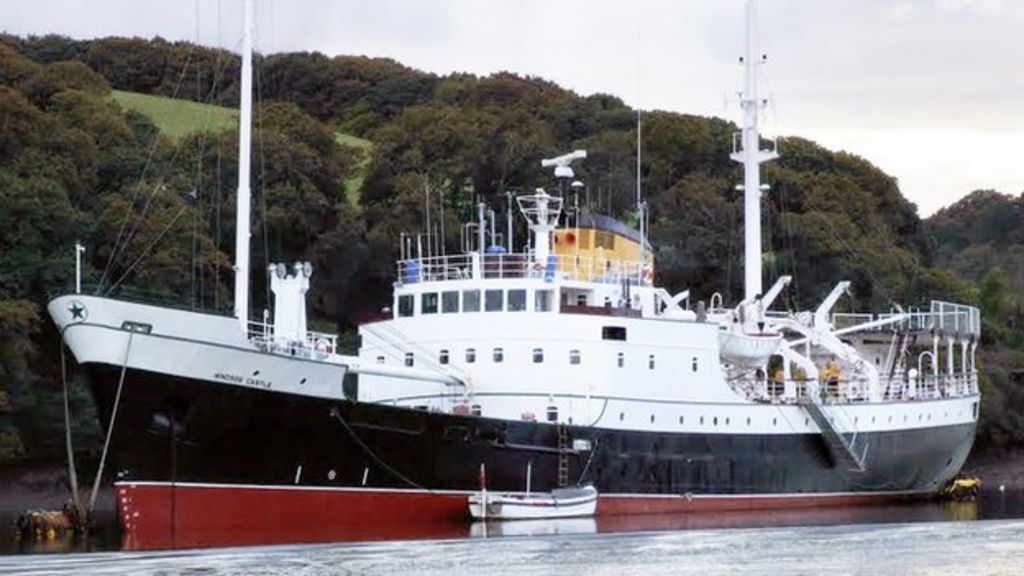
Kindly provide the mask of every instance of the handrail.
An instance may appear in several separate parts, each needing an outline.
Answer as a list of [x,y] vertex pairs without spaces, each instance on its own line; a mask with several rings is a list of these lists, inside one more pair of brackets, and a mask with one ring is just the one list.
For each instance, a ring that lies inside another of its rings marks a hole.
[[586,256],[551,254],[546,262],[540,262],[530,253],[501,253],[479,255],[479,269],[475,270],[476,254],[446,255],[400,260],[396,262],[396,279],[401,284],[474,279],[509,279],[532,278],[572,280],[610,284],[653,285],[650,271],[643,262],[590,257]]

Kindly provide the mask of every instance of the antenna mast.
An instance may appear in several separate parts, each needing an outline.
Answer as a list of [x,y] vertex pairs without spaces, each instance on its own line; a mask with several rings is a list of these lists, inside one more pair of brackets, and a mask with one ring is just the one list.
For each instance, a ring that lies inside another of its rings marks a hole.
[[250,242],[250,187],[252,92],[253,8],[252,0],[244,0],[244,14],[240,100],[239,131],[238,186],[236,204],[235,278],[234,294],[235,300],[234,312],[240,323],[243,334],[248,334],[249,306]]
[[744,226],[745,232],[744,257],[745,300],[751,300],[762,294],[762,268],[761,199],[760,164],[779,157],[773,143],[772,149],[760,149],[760,135],[758,129],[758,113],[763,104],[758,95],[757,65],[766,61],[765,55],[758,57],[755,35],[755,0],[748,0],[746,6],[746,53],[742,60],[745,72],[745,85],[741,100],[744,117],[741,135],[742,149],[738,150],[735,136],[733,150],[729,158],[743,164],[744,170]]

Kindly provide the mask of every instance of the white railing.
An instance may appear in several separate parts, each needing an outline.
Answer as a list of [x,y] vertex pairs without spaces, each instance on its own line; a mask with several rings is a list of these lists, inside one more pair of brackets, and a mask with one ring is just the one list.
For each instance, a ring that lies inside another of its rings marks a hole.
[[[795,403],[808,398],[811,393],[816,395],[815,401],[826,405],[868,402],[870,397],[869,384],[866,379],[845,379],[817,382],[800,379],[780,380],[758,380],[741,377],[729,380],[729,384],[736,393],[750,401],[765,403]],[[879,383],[880,390],[879,397],[883,402],[928,400],[969,396],[978,394],[978,377],[976,372],[928,375],[911,378],[907,376],[881,379]],[[785,392],[787,388],[795,390],[795,397],[786,397]]]
[[337,336],[332,334],[308,331],[304,340],[276,339],[273,332],[273,325],[268,323],[249,321],[248,339],[262,351],[291,356],[321,359],[337,352]]
[[932,301],[929,310],[924,310],[913,308],[903,313],[893,312],[880,314],[856,313],[832,313],[832,322],[835,329],[839,330],[874,321],[903,316],[903,319],[895,323],[867,328],[865,331],[874,332],[890,332],[894,330],[904,332],[928,332],[935,331],[950,335],[957,335],[962,338],[967,337],[980,338],[981,328],[980,311],[977,307],[940,301]]
[[479,267],[475,273],[474,256],[465,254],[401,260],[396,263],[396,277],[401,284],[476,279],[507,279],[530,278],[573,280],[611,284],[652,285],[652,274],[640,261],[627,261],[569,255],[550,255],[546,262],[537,261],[529,253],[485,254],[479,258]]

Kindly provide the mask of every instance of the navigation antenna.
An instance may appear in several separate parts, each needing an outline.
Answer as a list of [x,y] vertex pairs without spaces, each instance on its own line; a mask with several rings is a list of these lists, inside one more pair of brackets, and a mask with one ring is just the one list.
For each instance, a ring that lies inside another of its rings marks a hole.
[[744,183],[736,187],[744,191],[744,272],[745,300],[752,301],[762,294],[762,262],[761,195],[769,187],[760,183],[760,164],[778,158],[777,147],[773,141],[769,141],[770,148],[762,150],[758,124],[759,111],[768,101],[760,99],[758,93],[757,66],[767,62],[767,55],[756,57],[757,51],[755,35],[755,0],[748,0],[746,6],[746,55],[740,58],[745,70],[745,86],[741,98],[741,106],[744,112],[742,132],[734,135],[731,159],[744,165]]

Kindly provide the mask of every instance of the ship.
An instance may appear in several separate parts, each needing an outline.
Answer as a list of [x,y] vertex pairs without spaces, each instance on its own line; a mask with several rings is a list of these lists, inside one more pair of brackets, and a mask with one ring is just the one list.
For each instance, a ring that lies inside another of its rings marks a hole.
[[254,320],[249,307],[249,140],[252,118],[252,6],[247,0],[242,50],[239,175],[233,313],[217,314],[71,290],[49,302],[48,310],[79,370],[87,375],[107,440],[104,450],[126,546],[143,548],[228,543],[300,542],[368,537],[374,526],[396,526],[394,537],[461,534],[469,524],[466,499],[478,491],[478,470],[486,466],[488,491],[522,493],[527,469],[538,493],[591,484],[599,494],[596,519],[628,515],[862,504],[933,495],[958,473],[972,447],[978,419],[979,393],[975,359],[981,331],[978,308],[944,301],[862,314],[833,312],[850,285],[842,280],[814,310],[791,311],[776,304],[791,278],[777,277],[765,291],[761,259],[761,164],[779,156],[775,144],[759,135],[758,53],[752,37],[753,7],[749,4],[742,122],[730,156],[744,168],[744,299],[729,304],[719,293],[701,301],[656,285],[654,251],[644,230],[603,215],[584,213],[568,205],[574,182],[573,165],[586,159],[582,150],[545,160],[559,186],[516,197],[515,216],[528,222],[529,237],[517,251],[510,233],[504,245],[495,241],[495,215],[480,205],[477,220],[465,226],[462,252],[437,254],[402,237],[391,302],[380,318],[359,325],[357,353],[341,353],[337,336],[308,330],[305,299],[313,269],[306,263],[274,264],[266,270],[274,296],[272,316]]

